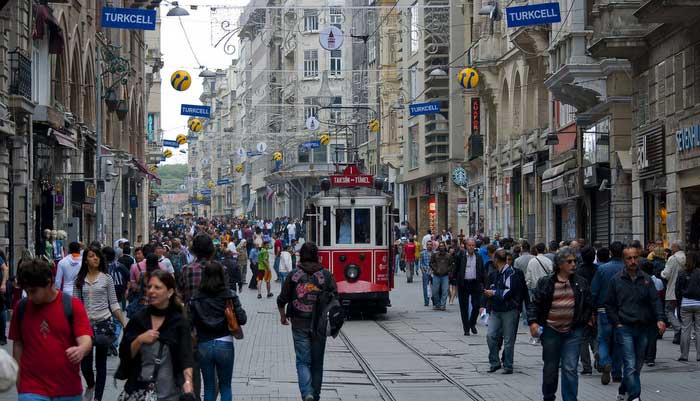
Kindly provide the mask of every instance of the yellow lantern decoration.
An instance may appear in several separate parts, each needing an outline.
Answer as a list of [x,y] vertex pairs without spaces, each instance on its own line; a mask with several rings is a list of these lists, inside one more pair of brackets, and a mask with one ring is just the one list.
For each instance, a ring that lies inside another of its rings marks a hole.
[[166,156],[164,157],[169,158],[173,156],[173,154],[171,150],[167,149],[163,152],[163,156]]
[[203,124],[202,124],[201,120],[197,119],[193,119],[189,121],[188,126],[189,129],[194,132],[199,132],[202,128]]
[[187,140],[187,139],[186,135],[182,134],[178,134],[176,138],[176,142],[180,145],[182,145],[186,144]]
[[240,164],[236,165],[234,169],[235,169],[236,172],[241,173],[243,170],[243,164]]
[[207,184],[207,188],[212,189],[215,187],[215,183],[211,181]]
[[171,84],[174,89],[178,91],[186,91],[190,87],[192,79],[190,75],[187,71],[181,70],[176,70],[171,76]]
[[378,119],[374,119],[369,122],[369,127],[372,132],[376,132],[378,131],[380,127],[380,123]]
[[153,172],[154,174],[157,171],[158,167],[157,165],[153,165],[149,167],[149,171]]
[[330,139],[329,135],[325,134],[324,134],[320,136],[320,143],[323,145],[328,145],[330,141]]
[[461,86],[466,89],[473,89],[477,87],[479,80],[479,76],[476,70],[472,68],[463,68],[458,74],[458,81]]
[[196,197],[197,200],[203,200],[204,196],[201,194],[197,194]]
[[278,151],[277,151],[272,154],[272,159],[275,161],[281,161],[283,157],[282,153]]

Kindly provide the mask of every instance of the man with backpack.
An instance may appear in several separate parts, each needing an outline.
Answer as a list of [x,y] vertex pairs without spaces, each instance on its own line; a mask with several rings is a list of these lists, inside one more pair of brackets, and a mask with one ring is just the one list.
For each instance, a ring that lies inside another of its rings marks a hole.
[[55,288],[52,276],[52,270],[47,261],[37,258],[24,261],[19,269],[17,279],[20,286],[27,292],[28,296],[19,302],[13,313],[9,336],[13,342],[13,356],[20,366],[17,391],[20,400],[34,400],[59,399],[63,401],[81,401],[83,391],[80,375],[80,365],[82,358],[92,351],[92,331],[86,311],[81,301]]
[[[317,246],[312,242],[307,242],[300,248],[300,262],[286,278],[277,301],[281,324],[289,325],[291,321],[295,352],[299,388],[303,401],[319,401],[322,384],[326,336],[336,333],[343,321],[326,321],[330,313],[325,316],[318,316],[327,312],[329,304],[334,300],[337,304],[337,288],[333,275],[318,262],[319,258]],[[330,324],[331,332],[327,333],[323,329],[324,324]]]
[[172,247],[171,251],[167,255],[167,259],[169,259],[173,267],[175,277],[177,282],[179,281],[179,277],[183,267],[188,264],[187,258],[187,254],[182,250],[180,241],[177,238],[172,241]]
[[[116,296],[122,310],[126,310],[126,296],[130,275],[129,269],[117,260],[115,259],[116,255],[116,251],[110,247],[105,247],[102,251],[108,268],[108,272],[114,283]],[[109,351],[111,355],[116,356],[118,355],[119,337],[123,328],[117,318],[113,316],[115,331],[115,339]]]

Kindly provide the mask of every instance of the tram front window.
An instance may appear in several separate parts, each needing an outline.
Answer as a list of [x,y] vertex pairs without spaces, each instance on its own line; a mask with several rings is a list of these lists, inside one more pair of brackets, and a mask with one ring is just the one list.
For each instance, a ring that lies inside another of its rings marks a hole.
[[336,244],[352,244],[352,209],[336,209]]
[[369,244],[371,241],[371,230],[370,209],[355,209],[355,228],[354,239],[356,244]]

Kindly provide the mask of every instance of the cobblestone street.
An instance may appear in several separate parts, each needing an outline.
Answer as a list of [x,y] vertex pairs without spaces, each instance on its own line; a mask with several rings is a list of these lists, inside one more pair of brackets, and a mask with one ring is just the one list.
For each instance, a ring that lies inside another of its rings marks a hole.
[[[376,320],[353,320],[346,323],[341,336],[328,341],[322,400],[396,400],[407,401],[432,399],[451,400],[540,400],[541,368],[541,347],[529,345],[525,327],[521,326],[515,348],[515,375],[488,374],[485,328],[480,326],[478,336],[462,336],[458,305],[448,305],[447,312],[437,312],[422,306],[420,283],[407,284],[402,274],[397,279],[397,289],[391,293],[393,306],[386,315]],[[245,327],[245,339],[236,343],[235,373],[233,386],[234,398],[241,401],[298,400],[293,345],[289,327],[279,325],[274,299],[255,299],[256,292],[244,288],[242,301],[250,320]],[[658,344],[657,366],[651,368],[645,367],[642,374],[643,400],[690,400],[700,394],[700,382],[697,377],[700,366],[697,362],[677,363],[678,347],[671,343],[671,337],[668,333]],[[617,385],[601,386],[599,374],[580,377],[579,400],[584,401],[615,400]],[[113,380],[108,379],[104,401],[116,401],[120,389],[113,387]],[[117,364],[117,358],[109,358],[108,375],[112,377]],[[2,394],[0,401],[17,400],[15,391]],[[280,288],[277,283],[273,288],[275,295]],[[695,360],[692,350],[690,359]]]

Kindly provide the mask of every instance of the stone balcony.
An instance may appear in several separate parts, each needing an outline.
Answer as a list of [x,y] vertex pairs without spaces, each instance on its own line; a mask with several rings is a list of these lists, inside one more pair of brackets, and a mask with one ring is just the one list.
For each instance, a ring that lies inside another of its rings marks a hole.
[[700,1],[694,0],[646,0],[633,14],[641,23],[664,23],[675,24],[692,22],[697,21],[700,14]]

